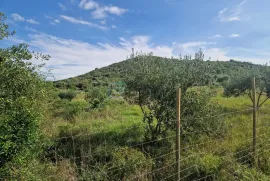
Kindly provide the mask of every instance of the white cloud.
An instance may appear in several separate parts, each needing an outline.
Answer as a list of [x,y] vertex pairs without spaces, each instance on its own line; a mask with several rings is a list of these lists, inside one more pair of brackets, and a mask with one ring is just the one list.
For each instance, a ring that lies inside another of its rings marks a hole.
[[234,38],[239,37],[241,35],[239,34],[232,34],[227,37]]
[[46,15],[43,16],[47,19],[53,19],[53,17]]
[[[55,75],[56,79],[62,79],[83,74],[97,68],[103,67],[126,59],[127,56],[131,54],[131,49],[134,48],[136,52],[142,52],[146,53],[153,52],[154,55],[164,57],[178,56],[181,52],[182,56],[187,55],[192,55],[200,49],[201,47],[205,55],[205,59],[211,58],[211,60],[227,61],[233,59],[243,61],[249,61],[255,63],[265,63],[269,60],[262,57],[258,58],[249,57],[244,53],[245,56],[229,56],[230,52],[233,52],[234,48],[217,48],[214,42],[197,41],[193,42],[178,43],[176,42],[171,45],[157,45],[152,43],[150,36],[134,36],[128,39],[124,38],[120,38],[118,43],[114,44],[104,43],[93,44],[86,42],[75,40],[62,38],[42,33],[35,33],[35,32],[29,35],[29,41],[27,42],[30,46],[30,48],[36,51],[51,55],[51,59],[46,64],[46,68],[52,69],[52,73]],[[14,39],[11,41],[20,42],[24,42],[18,39]]]
[[82,0],[79,5],[80,8],[87,10],[95,9],[95,8],[99,7],[99,4],[96,2],[91,0],[87,1],[88,0]]
[[127,10],[122,8],[120,8],[116,6],[106,6],[105,5],[104,10],[112,14],[120,16],[120,15],[124,14]]
[[108,29],[107,27],[98,25],[87,21],[77,19],[73,17],[62,15],[60,15],[61,18],[67,21],[72,23],[86,25],[90,27],[98,28],[104,30]]
[[212,39],[217,38],[221,38],[222,36],[218,34],[216,35],[215,35],[211,37],[208,37]]
[[192,55],[200,49],[200,48],[205,49],[206,49],[207,46],[215,44],[214,42],[207,42],[203,41],[199,41],[197,42],[187,42],[182,44],[176,43],[173,44],[174,54],[179,55],[181,52],[181,55]]
[[14,20],[17,21],[26,22],[32,24],[40,24],[40,23],[33,19],[27,19],[22,16],[18,14],[15,13],[11,15]]
[[102,7],[99,7],[95,9],[96,10],[92,12],[92,16],[96,19],[101,19],[106,18],[108,13],[115,15],[118,15],[119,16],[125,13],[126,11],[127,13],[127,10],[122,8],[120,8],[116,6],[106,6]]
[[103,19],[107,17],[109,13],[110,14],[119,16],[127,12],[129,10],[125,9],[115,6],[111,5],[107,6],[103,6],[96,2],[92,0],[81,0],[80,4],[79,2],[79,6],[81,9],[88,10],[95,10],[91,13],[93,17],[93,18],[98,19]]
[[106,20],[102,20],[100,23],[104,25],[105,24],[107,23]]
[[105,12],[103,8],[97,8],[96,10],[91,13],[93,18],[98,19],[103,19],[107,17],[107,13]]
[[243,5],[248,1],[246,0],[242,1],[239,5],[238,3],[237,7],[241,7]]
[[53,68],[52,73],[55,75],[56,79],[61,79],[70,77],[82,74],[94,69],[109,65],[126,59],[127,55],[131,55],[131,50],[133,47],[136,51],[151,52],[158,56],[169,57],[172,55],[172,48],[168,46],[160,46],[150,45],[149,37],[145,36],[136,36],[128,40],[121,38],[118,46],[106,43],[92,44],[80,41],[68,39],[65,39],[45,34],[29,34],[30,41],[28,43],[30,44],[30,48],[36,51],[51,55],[51,59],[46,64],[47,68]]
[[114,29],[118,27],[115,25],[110,26]]
[[56,23],[60,23],[60,20],[56,19],[53,21]]
[[242,15],[243,11],[243,7],[242,7],[246,2],[247,1],[242,1],[241,3],[237,5],[233,8],[231,9],[225,8],[220,11],[219,12],[218,16],[220,21],[223,22],[227,22],[238,21],[242,20],[243,16]]
[[27,26],[26,25],[25,30],[36,33],[39,33],[39,31],[33,28]]
[[58,3],[58,6],[64,11],[68,10],[67,9],[67,7],[61,3]]
[[40,24],[40,23],[32,19],[26,19],[26,22],[33,24]]
[[25,18],[21,16],[18,14],[13,14],[11,15],[14,20],[17,21],[25,21]]

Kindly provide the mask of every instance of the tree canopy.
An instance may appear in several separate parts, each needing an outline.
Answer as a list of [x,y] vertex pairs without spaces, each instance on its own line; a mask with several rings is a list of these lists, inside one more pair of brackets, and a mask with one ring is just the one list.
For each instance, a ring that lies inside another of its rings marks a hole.
[[269,67],[265,66],[266,67],[255,67],[247,71],[248,70],[239,70],[239,71],[234,73],[234,74],[229,81],[225,86],[224,93],[224,95],[229,96],[237,96],[244,95],[244,94],[248,95],[251,101],[253,101],[252,92],[252,78],[255,78],[256,82],[256,93],[258,94],[256,102],[257,102],[257,107],[259,107],[262,105],[269,99],[270,95],[270,82],[269,84],[270,78],[270,74]]
[[[211,112],[209,111],[197,111],[200,110],[207,110],[206,107],[210,106],[209,95],[202,91],[188,91],[189,88],[196,86],[208,85],[211,81],[210,70],[211,72],[211,67],[201,61],[195,60],[180,60],[168,59],[164,60],[153,56],[151,55],[139,55],[134,58],[132,65],[128,70],[127,68],[127,78],[125,79],[126,85],[126,93],[127,97],[133,100],[136,104],[140,105],[142,111],[144,115],[144,122],[146,122],[148,126],[147,131],[149,139],[155,139],[159,135],[166,134],[166,131],[175,126],[174,122],[176,115],[175,109],[176,103],[176,88],[181,88],[182,92],[182,110],[181,112],[183,119],[188,119],[191,117],[202,117]],[[196,121],[191,122],[187,121],[187,122],[191,123],[186,125],[186,129],[188,127],[196,129],[200,129],[201,127],[196,126]],[[212,110],[212,114],[216,111]],[[198,97],[204,98],[202,100]]]

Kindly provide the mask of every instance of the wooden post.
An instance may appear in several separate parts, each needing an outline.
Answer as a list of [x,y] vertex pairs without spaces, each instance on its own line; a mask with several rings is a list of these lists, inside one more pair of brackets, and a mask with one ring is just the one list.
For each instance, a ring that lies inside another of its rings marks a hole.
[[177,114],[176,121],[176,169],[177,175],[175,176],[177,176],[176,180],[180,180],[181,176],[180,178],[180,116],[181,104],[180,106],[181,102],[181,90],[179,87],[177,90],[177,98],[176,103],[177,111],[176,109]]
[[255,162],[253,162],[255,166],[256,158],[255,160],[256,148],[256,130],[257,114],[256,116],[257,110],[256,95],[256,88],[255,77],[253,77],[252,80],[252,90],[253,106],[253,161]]

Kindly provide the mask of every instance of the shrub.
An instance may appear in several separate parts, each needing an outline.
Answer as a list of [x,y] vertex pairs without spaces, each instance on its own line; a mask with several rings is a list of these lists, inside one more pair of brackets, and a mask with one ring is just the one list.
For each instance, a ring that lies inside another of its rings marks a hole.
[[104,100],[106,99],[107,95],[107,89],[103,87],[94,87],[89,90],[87,96],[86,94],[86,99],[89,103],[91,108],[97,108],[101,107]]
[[214,176],[212,175],[218,175],[219,171],[222,166],[223,163],[222,158],[216,155],[211,154],[211,153],[203,155],[199,154],[201,153],[189,153],[189,157],[191,154],[194,156],[189,159],[191,160],[187,160],[181,165],[183,165],[183,169],[182,176],[188,178],[185,180],[189,180],[198,179],[203,177],[207,177],[207,180],[214,180]]
[[[110,173],[110,177],[114,180],[131,180],[137,176],[141,176],[139,175],[144,174],[146,175],[143,177],[139,177],[134,180],[147,180],[148,175],[144,173],[151,171],[152,163],[150,159],[147,159],[143,153],[134,149],[130,148],[123,148],[121,149],[113,152],[112,155],[112,159],[110,163],[109,161],[109,167],[112,168],[112,171],[107,173]],[[115,169],[113,168],[123,168],[121,169]]]
[[87,105],[84,101],[74,101],[70,102],[65,102],[64,107],[63,113],[62,114],[63,118],[64,118],[69,121],[75,121],[75,119],[78,115],[84,111]]
[[237,162],[247,164],[245,165],[252,166],[253,161],[252,157],[253,159],[252,146],[253,145],[248,144],[244,144],[240,146],[236,149],[236,154],[235,152],[234,156],[237,161]]
[[[38,65],[34,65],[25,60],[31,60],[33,53],[28,49],[28,45],[24,44],[20,44],[6,49],[0,48],[0,111],[0,169],[0,178],[7,164],[11,161],[19,157],[27,148],[32,147],[38,138],[39,132],[38,126],[43,112],[44,104],[47,100],[48,84],[44,81],[45,76],[40,73],[40,69],[42,66]],[[4,22],[5,18],[3,14],[0,11],[0,40],[12,34],[8,30],[8,25]],[[39,54],[34,54],[36,58],[39,58],[44,61],[50,57]],[[11,168],[7,168],[7,172],[11,172]],[[23,163],[23,160],[19,161]]]
[[62,99],[66,99],[70,101],[76,97],[77,93],[75,91],[71,90],[65,92],[61,92],[57,95]]
[[217,82],[221,83],[229,80],[230,77],[227,75],[218,75],[217,78]]

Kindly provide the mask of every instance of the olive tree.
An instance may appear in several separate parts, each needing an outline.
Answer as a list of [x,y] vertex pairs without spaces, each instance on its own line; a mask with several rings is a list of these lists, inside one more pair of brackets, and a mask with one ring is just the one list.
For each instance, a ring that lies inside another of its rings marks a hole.
[[182,92],[182,106],[181,113],[182,119],[187,119],[182,126],[183,131],[188,131],[194,129],[203,129],[203,127],[207,121],[202,118],[209,114],[214,114],[215,110],[212,105],[212,109],[205,109],[205,106],[209,108],[210,104],[209,94],[204,91],[188,90],[194,86],[208,85],[210,77],[210,71],[211,68],[206,62],[194,60],[185,60],[165,59],[153,56],[150,54],[145,55],[141,54],[134,57],[131,61],[131,66],[127,70],[127,77],[125,81],[126,85],[126,98],[139,105],[144,116],[143,120],[146,124],[146,139],[156,140],[159,135],[165,135],[168,130],[175,127],[176,109],[176,88],[181,88]]
[[252,102],[253,101],[252,92],[252,83],[251,79],[255,77],[256,82],[256,86],[257,100],[256,100],[258,109],[260,107],[269,99],[270,95],[270,74],[269,67],[265,66],[260,66],[262,67],[257,67],[252,69],[248,71],[246,70],[240,70],[234,74],[224,88],[224,95],[227,96],[235,96],[248,95],[248,96]]
[[[41,54],[34,54],[28,49],[28,45],[24,44],[20,44],[7,48],[1,48],[0,51],[0,169],[0,174],[6,163],[14,159],[19,154],[23,152],[25,147],[29,147],[34,143],[38,133],[38,121],[42,114],[43,103],[46,96],[47,84],[43,76],[38,72],[41,66],[32,64],[29,60],[34,56],[42,60],[50,58]],[[5,22],[6,18],[3,13],[0,13],[0,40],[1,40],[15,33],[9,31],[8,26]]]

